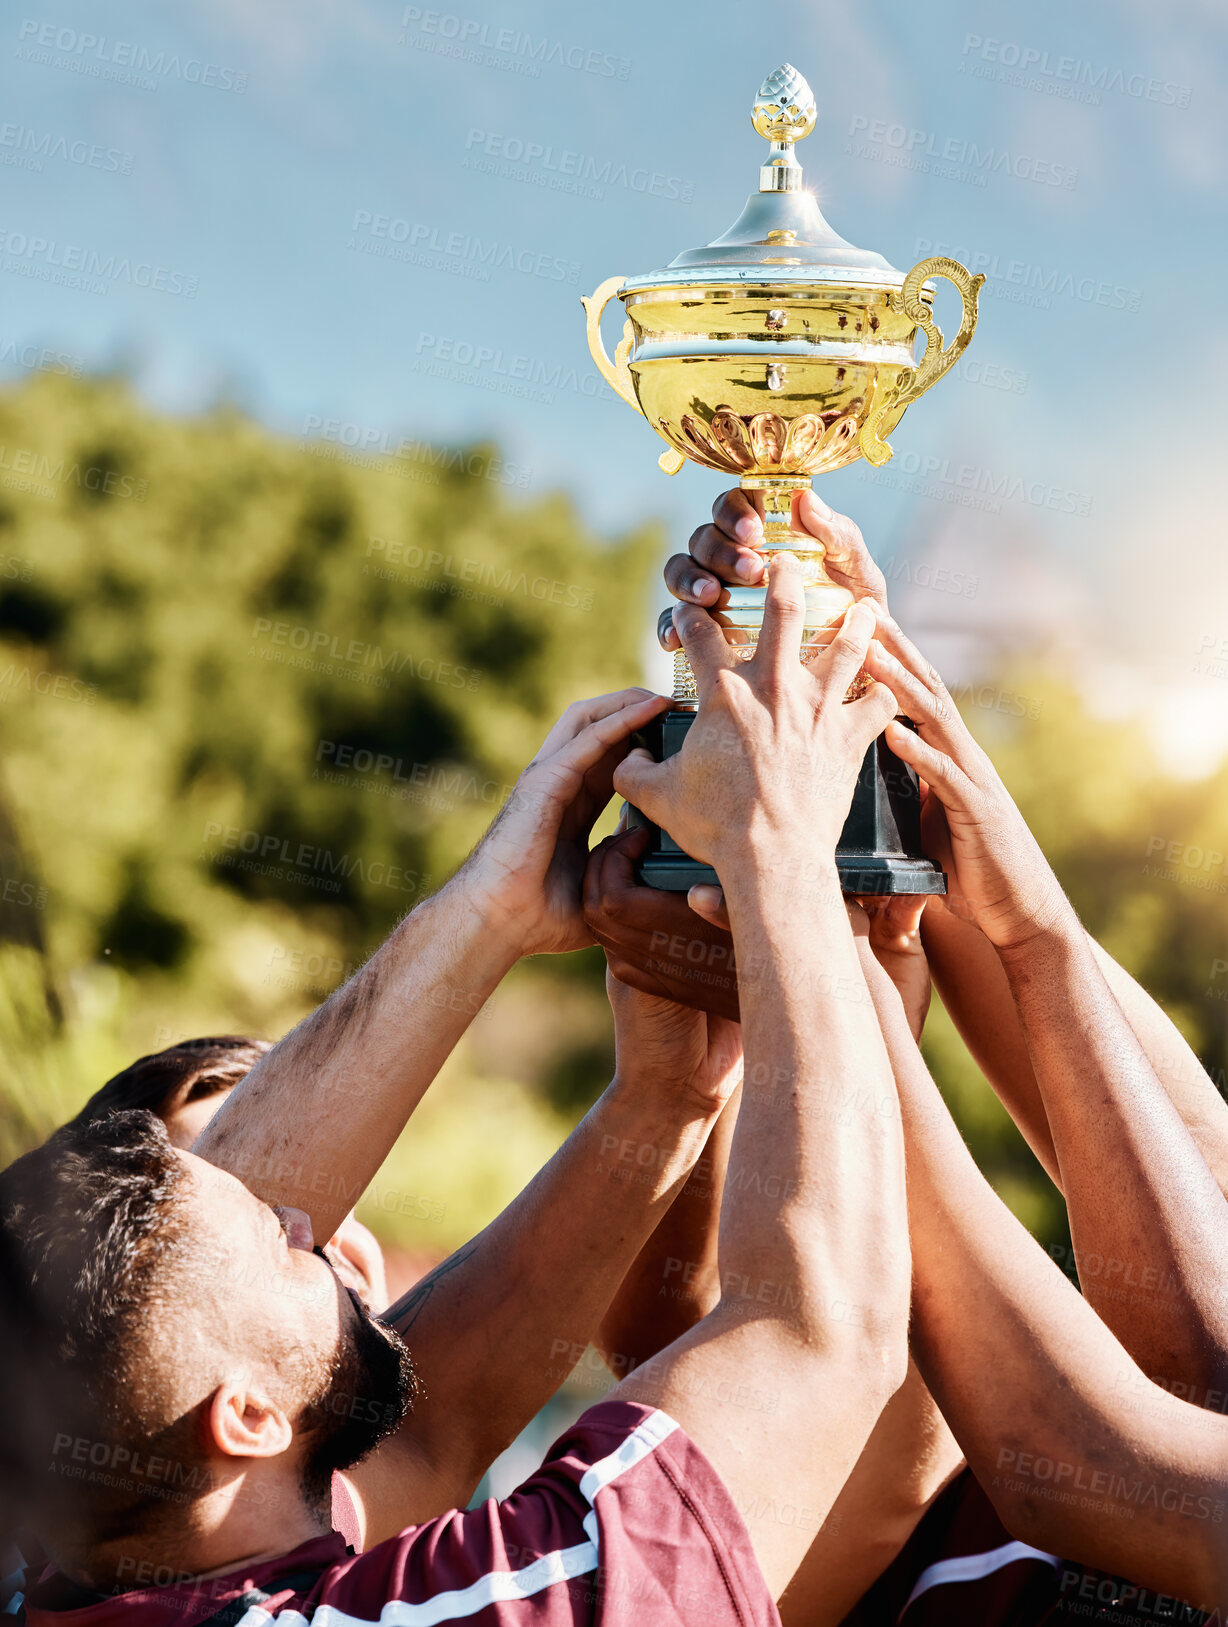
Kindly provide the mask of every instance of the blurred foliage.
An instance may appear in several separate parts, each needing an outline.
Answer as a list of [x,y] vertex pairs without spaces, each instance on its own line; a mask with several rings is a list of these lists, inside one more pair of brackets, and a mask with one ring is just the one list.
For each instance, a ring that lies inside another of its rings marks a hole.
[[[132,1056],[211,1029],[278,1035],[356,967],[407,910],[463,860],[566,702],[633,682],[660,535],[648,528],[609,544],[586,531],[566,497],[521,498],[513,470],[486,448],[418,448],[381,460],[279,439],[228,410],[186,422],[155,416],[119,381],[39,377],[0,397],[0,1041],[0,1160],[30,1145]],[[592,958],[556,974],[597,1001],[601,971]],[[539,1103],[525,1099],[521,1115],[537,1162]],[[558,1029],[546,1060],[559,1067],[572,1037]]]
[[[415,901],[457,867],[557,714],[570,700],[635,681],[662,540],[650,527],[610,543],[589,534],[564,496],[522,497],[492,448],[412,449],[407,457],[372,459],[280,439],[230,410],[187,421],[154,415],[119,381],[38,376],[0,398],[0,1164],[34,1143],[132,1057],[196,1033],[244,1031],[277,1037],[350,973]],[[1068,688],[1031,670],[1008,676],[1034,717],[969,712],[1092,931],[1161,998],[1222,1084],[1228,1016],[1223,867],[1199,868],[1185,857],[1226,849],[1228,769],[1199,785],[1165,782],[1133,727],[1093,720]],[[381,1173],[362,1212],[387,1239],[439,1253],[467,1237],[524,1184],[608,1077],[613,1053],[597,952],[519,967],[483,1013]],[[925,1050],[980,1161],[1014,1209],[1048,1242],[1063,1237],[1062,1208],[936,1003]]]

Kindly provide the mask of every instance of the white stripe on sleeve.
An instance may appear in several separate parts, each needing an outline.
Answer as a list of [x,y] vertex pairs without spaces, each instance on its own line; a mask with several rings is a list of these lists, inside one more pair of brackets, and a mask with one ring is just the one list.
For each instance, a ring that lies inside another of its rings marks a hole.
[[[678,1428],[676,1422],[661,1411],[654,1411],[615,1451],[591,1466],[581,1479],[580,1489],[591,1508],[583,1523],[589,1541],[543,1555],[518,1571],[491,1570],[464,1588],[441,1593],[417,1604],[393,1599],[384,1604],[378,1618],[379,1627],[434,1627],[473,1615],[492,1604],[520,1601],[576,1577],[599,1569],[596,1516],[591,1507],[598,1492],[640,1462]],[[309,1627],[308,1619],[300,1612],[286,1607],[273,1616],[257,1605],[249,1609],[238,1627]],[[351,1615],[329,1604],[320,1604],[311,1619],[310,1627],[375,1627],[371,1619]]]
[[678,1428],[676,1421],[660,1410],[656,1410],[623,1441],[615,1451],[591,1466],[581,1480],[579,1488],[591,1507],[583,1522],[584,1530],[596,1550],[598,1543],[598,1525],[594,1505],[598,1492],[644,1459]]
[[897,1620],[901,1621],[906,1612],[919,1596],[937,1586],[978,1580],[1016,1561],[1028,1559],[1042,1561],[1056,1567],[1062,1563],[1058,1557],[1017,1541],[1013,1541],[992,1550],[938,1561],[926,1568],[919,1577]]

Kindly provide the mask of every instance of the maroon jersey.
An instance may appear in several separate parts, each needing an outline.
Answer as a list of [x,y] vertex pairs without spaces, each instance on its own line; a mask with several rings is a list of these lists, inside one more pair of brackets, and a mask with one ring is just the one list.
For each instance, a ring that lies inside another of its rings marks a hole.
[[225,1577],[88,1597],[56,1576],[39,1583],[24,1601],[29,1627],[270,1627],[431,1627],[458,1620],[482,1627],[563,1627],[589,1623],[603,1627],[778,1627],[778,1616],[732,1498],[703,1454],[666,1413],[623,1402],[604,1402],[589,1410],[554,1446],[540,1469],[504,1501],[441,1516],[354,1556],[336,1531],[270,1562],[239,1568]]
[[842,1623],[842,1627],[1054,1627],[1113,1623],[1120,1627],[1156,1627],[1158,1621],[1190,1627],[1210,1627],[1212,1619],[1201,1609],[1037,1549],[1012,1538],[971,1470],[964,1470],[940,1494],[895,1559]]

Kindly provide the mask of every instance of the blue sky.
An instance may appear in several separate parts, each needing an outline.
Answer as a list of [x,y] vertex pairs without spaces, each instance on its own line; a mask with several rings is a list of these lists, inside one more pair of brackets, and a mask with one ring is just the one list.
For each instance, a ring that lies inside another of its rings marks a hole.
[[[1228,275],[1228,15],[1220,0],[915,5],[745,4],[500,5],[459,0],[451,11],[381,0],[182,0],[174,7],[114,0],[106,7],[20,0],[1,23],[0,360],[13,378],[41,345],[93,367],[124,362],[149,398],[171,412],[193,411],[225,394],[288,435],[498,440],[538,492],[563,485],[605,531],[660,516],[679,546],[722,484],[692,467],[671,481],[656,469],[657,438],[599,382],[585,350],[579,297],[610,274],[645,272],[726,229],[755,183],[762,146],[747,116],[760,78],[784,59],[806,72],[819,99],[820,123],[799,156],[836,230],[905,268],[932,247],[979,258],[991,277],[964,367],[912,410],[894,437],[896,460],[880,472],[859,464],[823,483],[824,496],[857,516],[910,618],[956,677],[976,675],[1013,644],[1043,644],[1062,654],[1105,710],[1146,711],[1175,761],[1200,762],[1228,743],[1228,559],[1221,516],[1227,344],[1220,292]],[[152,267],[147,288],[113,275],[81,288],[62,281],[68,250]],[[586,161],[610,180],[578,192],[568,177]],[[494,267],[473,259],[474,238],[499,245]]]

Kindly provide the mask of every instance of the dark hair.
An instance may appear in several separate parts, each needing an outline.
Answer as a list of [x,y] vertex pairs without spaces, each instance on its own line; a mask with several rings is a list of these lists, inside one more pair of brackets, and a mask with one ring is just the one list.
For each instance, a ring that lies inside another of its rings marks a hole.
[[191,1086],[184,1100],[198,1100],[234,1088],[271,1048],[271,1042],[238,1036],[211,1036],[182,1041],[159,1052],[143,1056],[109,1079],[85,1104],[71,1122],[76,1125],[93,1122],[116,1110],[147,1109],[163,1118],[172,1093],[185,1086]]
[[40,1311],[10,1236],[0,1227],[0,1324],[5,1334],[0,1340],[0,1548],[16,1543],[19,1524],[33,1529],[43,1525],[54,1510],[54,1490],[47,1478],[48,1443],[65,1430],[76,1433],[77,1397],[55,1369],[53,1329]]
[[78,1399],[71,1430],[61,1417],[44,1442],[43,1471],[53,1477],[70,1519],[73,1511],[95,1540],[109,1539],[148,1524],[162,1506],[129,1467],[156,1450],[192,1470],[194,1423],[162,1390],[149,1352],[156,1305],[182,1301],[191,1278],[190,1172],[170,1143],[165,1125],[150,1111],[130,1111],[60,1128],[44,1146],[25,1155],[0,1175],[0,1231],[17,1269],[17,1285],[41,1320],[55,1384]]

